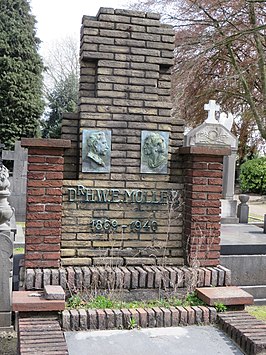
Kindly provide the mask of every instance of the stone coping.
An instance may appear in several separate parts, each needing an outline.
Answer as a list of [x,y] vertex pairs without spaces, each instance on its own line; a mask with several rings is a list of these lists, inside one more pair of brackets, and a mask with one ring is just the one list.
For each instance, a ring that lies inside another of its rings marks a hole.
[[243,350],[245,354],[251,355],[260,354],[266,354],[266,323],[260,320],[258,320],[247,312],[245,311],[241,311],[237,312],[232,312],[218,313],[217,318],[218,324],[221,329]]
[[29,147],[52,148],[70,148],[71,146],[71,142],[70,140],[60,139],[50,139],[32,138],[22,138],[21,141],[21,146],[24,147]]
[[101,266],[81,267],[70,267],[55,269],[26,269],[25,278],[25,289],[28,290],[42,289],[45,285],[58,285],[62,286],[64,290],[105,289],[106,290],[123,289],[127,290],[148,289],[157,289],[174,290],[185,288],[189,288],[193,282],[199,287],[218,286],[227,286],[231,285],[231,271],[220,265],[216,267],[206,267],[192,268],[184,266],[183,267],[165,266],[155,266],[105,267]]
[[[199,324],[208,324],[215,323],[217,315],[216,309],[212,307],[199,306],[183,307],[179,306],[177,307],[171,307],[167,308],[161,307],[129,309],[82,309],[64,310],[62,313],[62,328],[66,331],[90,330],[119,329],[131,329],[130,325],[134,324],[135,327],[147,328],[162,327],[181,326]],[[134,323],[132,321],[134,318]]]

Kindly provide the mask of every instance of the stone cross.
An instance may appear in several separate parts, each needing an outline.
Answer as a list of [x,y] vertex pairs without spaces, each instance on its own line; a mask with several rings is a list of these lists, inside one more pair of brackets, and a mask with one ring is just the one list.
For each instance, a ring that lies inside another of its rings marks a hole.
[[5,145],[1,143],[1,140],[0,143],[0,168],[3,164],[3,158],[2,154],[3,152],[3,148],[5,148]]
[[204,121],[207,123],[213,123],[217,124],[218,122],[215,118],[215,112],[221,111],[220,110],[220,106],[217,104],[216,104],[215,100],[209,100],[209,103],[204,105],[204,110],[208,111],[208,116],[207,120]]

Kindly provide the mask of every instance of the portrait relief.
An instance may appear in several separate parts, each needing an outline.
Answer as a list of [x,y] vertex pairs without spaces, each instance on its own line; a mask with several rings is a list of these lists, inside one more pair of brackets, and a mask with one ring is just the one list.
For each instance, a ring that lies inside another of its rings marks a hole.
[[141,173],[148,173],[167,174],[168,152],[169,132],[153,131],[142,131],[141,142]]
[[110,165],[111,143],[111,131],[89,130],[83,130],[82,137],[82,172],[88,172],[105,173],[110,171]]

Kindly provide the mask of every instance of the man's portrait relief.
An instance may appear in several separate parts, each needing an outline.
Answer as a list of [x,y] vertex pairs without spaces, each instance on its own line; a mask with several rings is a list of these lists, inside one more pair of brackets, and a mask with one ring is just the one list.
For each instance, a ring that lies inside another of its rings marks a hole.
[[110,171],[110,164],[111,142],[111,131],[86,130],[83,130],[82,149],[82,172],[89,172],[104,173]]
[[168,151],[169,133],[167,132],[142,131],[141,144],[141,173],[148,173],[167,174]]

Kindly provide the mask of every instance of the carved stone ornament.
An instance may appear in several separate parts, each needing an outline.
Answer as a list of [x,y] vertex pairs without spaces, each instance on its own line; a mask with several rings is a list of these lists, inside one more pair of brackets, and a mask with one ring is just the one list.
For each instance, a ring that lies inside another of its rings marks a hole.
[[142,131],[141,142],[141,173],[150,173],[163,174],[167,174],[168,152],[169,132],[153,131]]
[[111,144],[111,131],[87,130],[83,130],[82,139],[82,172],[105,173],[110,171],[110,166]]
[[233,149],[237,149],[237,140],[235,136],[230,132],[221,124],[213,124],[204,122],[203,124],[193,129],[185,135],[185,139],[184,146],[200,146],[204,145],[213,146],[229,146]]
[[7,168],[3,165],[1,165],[0,168],[0,225],[8,221],[12,216],[13,215],[13,211],[8,202],[6,198],[10,196],[9,186],[10,188],[10,183],[8,179],[9,177],[9,173]]

